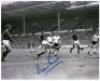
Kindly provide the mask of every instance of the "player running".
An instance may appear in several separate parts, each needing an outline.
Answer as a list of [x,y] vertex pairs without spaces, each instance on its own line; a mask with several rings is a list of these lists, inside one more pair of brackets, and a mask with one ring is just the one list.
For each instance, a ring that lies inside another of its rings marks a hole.
[[42,32],[40,38],[40,42],[42,45],[42,41],[45,40],[44,32]]
[[[94,34],[92,40],[92,45],[90,46],[90,50],[88,51],[88,55],[90,55],[90,53],[93,49],[94,51],[93,50],[93,54],[96,54],[97,52],[97,48],[99,41],[99,36],[96,34]],[[94,49],[95,49],[96,50],[94,50]]]
[[48,54],[49,52],[50,51],[52,46],[53,46],[53,41],[52,34],[48,36],[48,37],[41,41],[42,48],[40,48],[44,50],[44,51],[37,55],[38,60],[39,58],[39,57],[47,52]]
[[50,32],[52,33],[48,36],[46,40],[47,40],[47,52],[50,53],[54,50],[52,50],[53,42],[53,32]]
[[5,59],[7,56],[11,51],[12,50],[10,45],[10,41],[13,42],[13,39],[12,41],[10,31],[12,27],[12,26],[8,24],[7,23],[6,28],[3,33],[2,36],[2,46],[4,47],[5,51],[2,51],[2,56],[1,60],[4,61],[5,61]]
[[80,54],[80,50],[83,48],[80,48],[80,43],[77,35],[75,34],[77,33],[73,33],[72,38],[73,47],[70,49],[70,53],[72,53],[72,51],[76,46],[77,50],[77,53]]
[[[44,63],[43,61],[39,61],[38,59],[37,64],[37,66],[36,66],[38,69],[38,73],[39,73],[46,70],[47,69],[52,66],[54,67],[56,63],[56,66],[59,61],[59,57],[57,56],[57,52],[58,52],[60,45],[59,47],[60,37],[58,35],[54,35],[52,32],[46,39],[42,41],[42,44],[47,47],[46,48],[47,59],[46,57],[47,61],[46,59],[47,62]],[[44,54],[46,53],[42,53],[37,56],[39,57]],[[40,64],[41,66],[42,67],[39,66]],[[56,54],[55,52],[56,50]]]
[[55,55],[57,55],[59,49],[61,45],[60,46],[61,42],[60,37],[57,33],[53,36],[53,48],[55,52]]
[[57,55],[58,51],[60,47],[61,41],[60,40],[60,36],[57,34],[54,35],[53,31],[46,39],[42,41],[42,45],[44,47],[42,49],[46,50],[45,51],[39,54],[38,54],[37,58],[38,58],[42,55],[46,53],[51,54]]

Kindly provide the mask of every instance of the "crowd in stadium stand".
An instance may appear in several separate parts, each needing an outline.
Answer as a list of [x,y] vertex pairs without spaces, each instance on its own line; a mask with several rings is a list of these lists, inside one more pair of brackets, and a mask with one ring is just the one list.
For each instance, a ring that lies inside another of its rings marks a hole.
[[13,48],[23,48],[21,49],[26,48],[31,48],[31,46],[34,47],[39,45],[37,40],[38,40],[37,36],[33,35],[31,36],[13,36],[14,43],[12,45]]
[[[79,31],[77,32],[78,36],[81,41],[79,41],[83,44],[87,44],[90,43],[91,37],[92,37],[94,28],[98,28],[98,21],[95,17],[95,19],[88,19],[84,21],[85,20],[81,20],[79,23],[79,19],[77,22],[75,19],[68,20],[70,21],[64,20],[61,24],[60,31],[67,30],[82,29],[82,28],[86,29],[90,28],[93,30],[85,31]],[[34,29],[34,27],[28,28],[27,26],[26,30],[27,30],[26,34],[32,33],[32,35],[22,36],[21,37],[19,33],[17,34],[19,35],[15,37],[14,35],[14,38],[15,42],[12,46],[15,48],[28,48],[32,46],[32,47],[40,45],[39,44],[39,36],[37,36],[33,35],[37,32],[41,32],[41,30],[46,31],[44,32],[50,31],[48,32],[52,31],[56,31],[57,29],[57,25],[56,27],[55,23],[51,24],[46,25],[48,26],[42,25],[42,28],[40,23],[40,26],[39,26]],[[60,33],[62,40],[63,41],[62,44],[71,44],[71,32],[67,32],[69,33]],[[17,33],[18,32],[20,32],[22,31],[18,29],[18,31],[16,28]],[[31,26],[32,26],[30,22],[30,25],[26,25],[30,27]]]
[[[32,35],[30,36],[19,36],[13,37],[13,38],[15,42],[16,43],[12,44],[12,47],[15,48],[23,48],[21,49],[28,48],[35,47],[39,45],[40,45],[39,40],[40,35]],[[93,32],[94,31],[78,31],[76,32],[79,38],[81,44],[85,44],[85,45],[90,43],[92,38]],[[72,33],[70,32],[66,32],[68,33],[60,33],[61,38],[62,42],[62,45],[70,45],[71,43],[71,37]]]

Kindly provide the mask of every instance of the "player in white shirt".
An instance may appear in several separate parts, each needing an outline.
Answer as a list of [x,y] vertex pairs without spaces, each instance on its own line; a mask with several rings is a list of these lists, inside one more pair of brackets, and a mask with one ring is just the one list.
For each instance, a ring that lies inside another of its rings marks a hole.
[[47,39],[48,45],[51,46],[53,45],[53,37],[52,36],[48,36]]
[[42,48],[40,48],[46,50],[42,52],[43,53],[38,54],[37,58],[39,59],[39,57],[47,52],[51,51],[51,49],[53,45],[52,33],[49,37],[48,35],[44,40],[42,40],[41,44],[42,42],[41,46],[42,44]]
[[43,50],[42,52],[37,55],[37,59],[39,59],[39,57],[47,52],[47,46],[48,42],[45,38],[45,40],[42,40],[41,45],[41,49],[38,51]]
[[42,46],[45,50],[46,49],[48,42],[46,39],[42,41]]
[[[97,46],[98,46],[98,42],[99,42],[99,36],[96,34],[94,34],[92,39],[92,44],[89,51],[88,51],[88,55],[90,55],[90,53],[92,50],[94,50],[93,52],[94,54],[97,53]],[[94,49],[95,49],[95,50]]]
[[55,54],[56,56],[60,47],[61,42],[60,37],[58,34],[55,34],[53,37],[53,49],[55,50]]
[[52,49],[53,43],[53,33],[51,33],[47,38],[47,43],[48,41],[47,45],[47,49],[48,53],[50,53],[54,50]]

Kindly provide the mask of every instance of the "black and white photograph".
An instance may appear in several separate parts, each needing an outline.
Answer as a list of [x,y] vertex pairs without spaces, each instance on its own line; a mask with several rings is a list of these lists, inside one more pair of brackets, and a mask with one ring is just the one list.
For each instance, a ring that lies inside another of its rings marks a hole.
[[24,0],[20,1],[14,0],[2,0],[1,3],[1,80],[98,80],[99,78],[99,1],[79,1],[75,0],[63,1],[50,1],[46,0],[42,1],[32,1]]

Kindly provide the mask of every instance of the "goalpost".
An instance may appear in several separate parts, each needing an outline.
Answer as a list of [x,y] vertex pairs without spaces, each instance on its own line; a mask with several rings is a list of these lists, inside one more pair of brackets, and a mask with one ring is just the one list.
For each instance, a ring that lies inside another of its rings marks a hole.
[[58,10],[58,17],[57,15],[58,19],[57,17],[58,25],[57,33],[59,33],[60,29],[60,12]]
[[22,18],[23,16],[23,33],[25,36],[26,32],[26,25],[25,18],[25,14],[23,14]]

